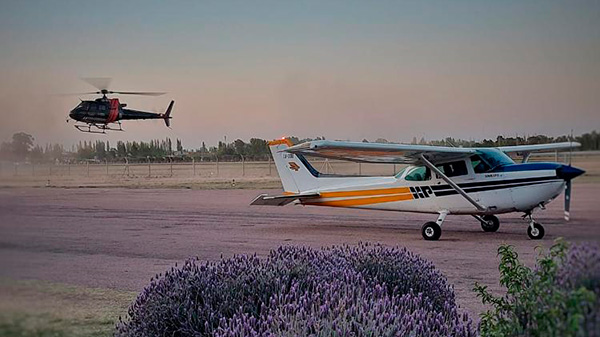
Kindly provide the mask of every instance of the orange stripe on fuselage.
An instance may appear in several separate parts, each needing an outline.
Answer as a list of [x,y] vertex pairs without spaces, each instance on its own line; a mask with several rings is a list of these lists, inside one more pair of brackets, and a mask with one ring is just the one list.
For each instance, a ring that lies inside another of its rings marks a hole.
[[394,194],[411,194],[409,187],[401,187],[399,188],[391,188],[379,189],[361,190],[345,191],[325,192],[321,192],[320,194],[322,198],[348,197],[365,196],[385,195]]
[[339,207],[346,207],[368,205],[391,202],[401,201],[412,200],[413,198],[412,194],[398,194],[400,195],[395,195],[372,197],[361,198],[347,199],[337,200],[318,202],[303,202],[303,204],[308,205],[322,206]]

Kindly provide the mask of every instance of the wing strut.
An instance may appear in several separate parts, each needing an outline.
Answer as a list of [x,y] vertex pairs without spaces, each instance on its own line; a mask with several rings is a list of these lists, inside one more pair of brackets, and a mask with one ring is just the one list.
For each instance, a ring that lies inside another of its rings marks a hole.
[[475,206],[478,210],[483,211],[487,209],[481,205],[467,194],[465,191],[456,184],[448,177],[443,173],[434,165],[421,153],[419,156],[422,162],[429,168],[445,181],[455,190],[460,194],[468,201]]

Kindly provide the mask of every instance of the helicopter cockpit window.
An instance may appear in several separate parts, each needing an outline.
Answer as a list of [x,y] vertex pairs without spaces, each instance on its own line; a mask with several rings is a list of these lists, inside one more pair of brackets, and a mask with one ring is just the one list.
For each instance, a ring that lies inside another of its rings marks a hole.
[[77,108],[82,110],[87,111],[88,109],[89,104],[86,102],[81,102],[77,107]]
[[419,167],[415,167],[410,171],[408,173],[405,177],[405,180],[410,181],[421,181],[430,180],[431,178],[430,169],[424,166],[417,166]]

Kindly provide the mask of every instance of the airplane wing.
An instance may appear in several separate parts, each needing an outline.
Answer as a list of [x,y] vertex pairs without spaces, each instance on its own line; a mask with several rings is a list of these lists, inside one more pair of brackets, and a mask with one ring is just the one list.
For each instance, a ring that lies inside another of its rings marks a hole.
[[531,145],[504,146],[498,147],[498,149],[506,153],[516,152],[519,153],[525,153],[541,151],[567,150],[571,148],[581,147],[581,144],[577,142],[562,142],[560,143],[539,144]]
[[368,163],[376,163],[421,164],[420,154],[422,154],[430,161],[434,163],[438,162],[464,158],[476,153],[476,149],[470,148],[456,148],[440,146],[392,144],[353,142],[320,140],[321,141],[312,141],[293,146],[285,150],[286,152],[303,155]]
[[303,200],[317,198],[321,197],[319,193],[311,193],[307,194],[294,194],[288,195],[270,196],[266,194],[262,194],[258,196],[252,201],[250,205],[260,205],[279,206],[283,206],[288,204],[296,200]]

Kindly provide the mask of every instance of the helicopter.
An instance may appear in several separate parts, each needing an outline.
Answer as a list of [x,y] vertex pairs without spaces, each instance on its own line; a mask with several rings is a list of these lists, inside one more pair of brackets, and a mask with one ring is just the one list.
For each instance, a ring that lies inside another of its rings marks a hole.
[[[70,118],[76,121],[75,128],[82,132],[93,133],[100,133],[104,134],[108,131],[123,131],[121,124],[121,120],[163,119],[167,127],[170,127],[171,114],[174,103],[173,99],[164,113],[155,113],[130,109],[126,109],[127,104],[120,102],[118,98],[108,98],[107,95],[117,94],[126,95],[160,96],[166,93],[163,92],[143,92],[119,91],[107,90],[111,80],[110,78],[84,78],[82,79],[98,89],[97,91],[74,94],[79,95],[99,94],[103,96],[92,100],[83,100],[74,108],[69,113]],[[117,123],[118,128],[109,126],[113,123]]]

